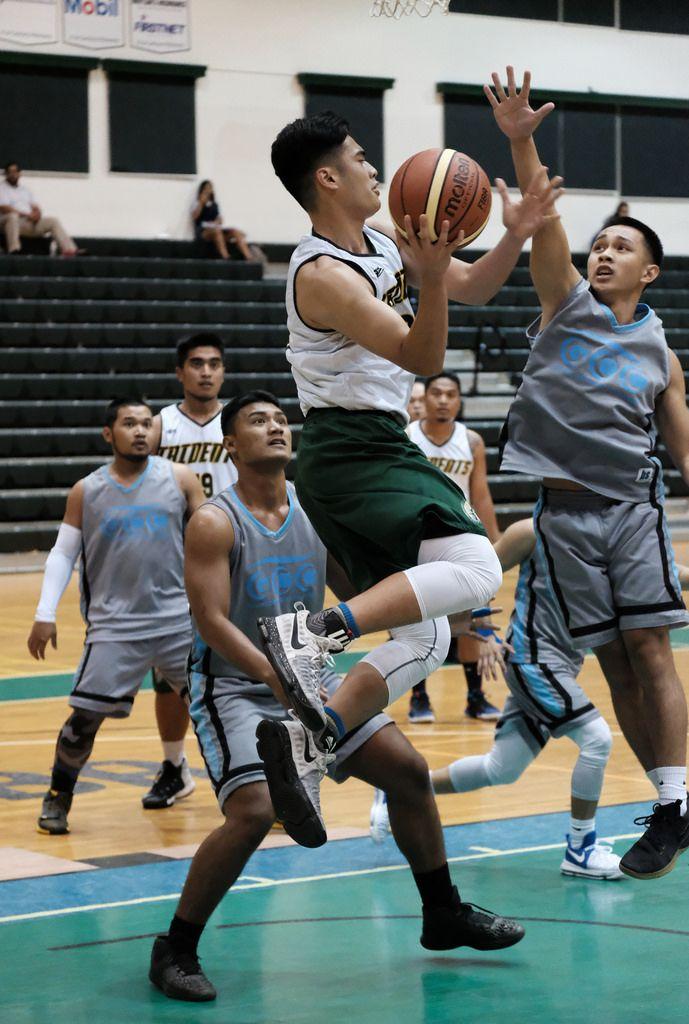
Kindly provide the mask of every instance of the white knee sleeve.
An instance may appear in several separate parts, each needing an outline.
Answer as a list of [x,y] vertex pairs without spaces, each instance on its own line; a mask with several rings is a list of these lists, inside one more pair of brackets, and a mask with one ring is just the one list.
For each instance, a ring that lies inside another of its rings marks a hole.
[[450,629],[446,617],[431,620],[390,630],[392,639],[367,654],[363,660],[373,666],[385,680],[389,693],[388,703],[392,703],[415,685],[424,679],[443,664],[449,649],[450,639]]
[[501,586],[502,574],[500,563],[490,542],[486,537],[472,534],[456,534],[450,536],[423,540],[419,549],[419,565],[404,571],[417,597],[423,620],[464,611],[487,604]]
[[536,755],[519,731],[508,727],[499,731],[492,749],[484,755],[462,758],[449,766],[450,779],[456,792],[466,792],[485,787],[511,784],[519,778],[534,759]]
[[610,755],[612,740],[610,729],[602,717],[598,717],[567,733],[568,737],[580,747],[580,752],[572,774],[571,787],[572,795],[577,798],[589,801],[597,801],[600,797],[605,769]]

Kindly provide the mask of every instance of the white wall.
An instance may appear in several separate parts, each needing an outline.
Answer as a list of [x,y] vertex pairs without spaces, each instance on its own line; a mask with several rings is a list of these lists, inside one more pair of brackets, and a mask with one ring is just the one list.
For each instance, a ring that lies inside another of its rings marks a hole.
[[[442,143],[442,99],[434,90],[437,81],[483,82],[508,62],[532,69],[537,88],[689,98],[689,37],[623,32],[615,29],[433,12],[426,20],[414,15],[398,20],[369,18],[367,0],[192,0],[192,51],[157,59],[208,65],[207,76],[197,81],[197,152],[199,176],[213,179],[226,221],[239,223],[258,241],[293,241],[306,227],[305,217],[274,176],[269,158],[270,144],[278,129],[303,112],[303,95],[294,77],[299,71],[392,77],[396,86],[385,94],[385,142],[387,177],[412,152]],[[73,234],[106,236],[188,237],[187,213],[196,185],[192,178],[112,174],[108,171],[107,82],[102,71],[95,71],[89,81],[90,171],[88,175],[26,174],[45,211],[58,213]],[[633,200],[631,213],[654,224],[670,253],[689,253],[689,201]],[[571,193],[561,201],[561,211],[574,248],[586,246],[594,229],[616,204],[616,193]],[[127,46],[96,55],[121,59],[155,59]],[[481,241],[482,246],[493,243],[500,234],[498,203]],[[57,43],[42,51],[83,56],[87,51]]]

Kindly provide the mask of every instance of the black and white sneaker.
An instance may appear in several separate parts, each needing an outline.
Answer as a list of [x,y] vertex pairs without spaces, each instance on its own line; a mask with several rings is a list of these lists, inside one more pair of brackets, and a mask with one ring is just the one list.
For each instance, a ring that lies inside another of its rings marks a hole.
[[681,801],[676,801],[663,805],[659,803],[654,804],[651,815],[635,819],[635,824],[646,826],[646,831],[623,856],[620,862],[620,868],[626,875],[642,880],[660,877],[672,870],[678,857],[689,847],[689,812],[681,815]]
[[185,1001],[213,1001],[217,996],[216,989],[202,971],[197,955],[175,950],[167,935],[161,935],[156,937],[152,950],[149,972],[149,980],[169,998]]
[[163,762],[150,789],[142,798],[142,804],[145,809],[162,809],[172,806],[175,802],[184,798],[191,794],[195,788],[195,782],[192,776],[185,757],[180,766],[176,766],[167,760]]
[[523,926],[513,919],[502,917],[475,905],[461,901],[456,887],[453,887],[453,901],[449,907],[435,908],[423,908],[423,928],[420,940],[422,946],[431,950],[447,950],[465,946],[480,950],[494,950],[506,948],[520,942],[525,933]]
[[311,731],[320,732],[327,723],[320,694],[321,672],[330,655],[343,652],[345,645],[336,635],[312,632],[308,624],[310,614],[306,608],[295,606],[295,611],[275,617],[263,617],[256,620],[264,650],[281,683],[290,707],[301,722]]
[[59,835],[66,834],[70,831],[67,818],[73,799],[73,794],[49,789],[44,797],[41,811],[37,823],[37,830],[44,834]]
[[282,823],[287,834],[296,842],[305,847],[317,847],[326,843],[327,837],[320,806],[320,782],[334,756],[325,752],[318,746],[314,736],[299,720],[278,721],[262,720],[256,730],[258,755],[263,762],[270,794],[276,816]]

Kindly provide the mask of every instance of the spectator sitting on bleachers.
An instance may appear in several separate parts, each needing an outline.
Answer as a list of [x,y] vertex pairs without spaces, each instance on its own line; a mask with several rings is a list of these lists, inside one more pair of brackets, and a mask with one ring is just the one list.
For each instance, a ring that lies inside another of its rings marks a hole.
[[216,201],[211,180],[203,180],[199,186],[196,201],[193,206],[191,214],[196,238],[213,243],[221,259],[227,260],[231,258],[227,243],[234,247],[240,258],[249,261],[264,260],[263,252],[256,246],[250,246],[245,233],[239,229],[223,225],[220,209]]
[[4,228],[7,250],[8,254],[15,254],[21,251],[20,237],[39,238],[49,234],[56,241],[63,256],[73,256],[78,253],[77,246],[56,217],[44,217],[31,192],[26,186],[20,184],[21,170],[17,162],[13,161],[4,165],[5,181],[0,184],[0,227]]

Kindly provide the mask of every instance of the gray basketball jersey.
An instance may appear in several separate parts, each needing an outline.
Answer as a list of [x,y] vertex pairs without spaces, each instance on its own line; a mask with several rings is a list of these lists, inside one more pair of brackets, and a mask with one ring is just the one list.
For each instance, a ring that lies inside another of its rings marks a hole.
[[172,465],[164,459],[151,455],[145,469],[133,485],[126,487],[114,480],[107,464],[84,478],[81,575],[81,611],[87,626],[87,641],[128,639],[139,640],[189,629],[189,614],[183,576],[183,534],[186,500],[176,480]]
[[415,376],[336,331],[316,329],[301,318],[296,301],[296,277],[302,266],[324,255],[353,267],[368,283],[374,296],[391,307],[411,325],[413,321],[413,311],[407,295],[405,273],[398,246],[387,235],[365,226],[363,233],[369,249],[365,254],[353,253],[314,233],[301,238],[291,258],[287,281],[286,298],[289,339],[287,354],[297,388],[302,411],[305,415],[312,408],[340,407],[345,409],[396,412],[404,423],[408,422],[407,407]]
[[[276,616],[291,611],[296,602],[302,602],[308,609],[321,609],[325,599],[326,551],[298,502],[293,484],[287,483],[289,514],[279,530],[271,531],[255,518],[241,502],[233,486],[218,494],[208,503],[216,506],[226,514],[234,529],[235,541],[230,557],[231,586],[229,620],[261,650],[257,627],[257,617]],[[204,642],[195,623],[190,670],[209,676],[229,677],[237,681],[239,689],[245,690],[248,681],[254,694],[266,694],[272,692],[266,684],[249,680],[240,668],[224,659]]]
[[526,332],[533,345],[521,383],[503,429],[501,470],[545,477],[570,479],[602,495],[622,501],[647,502],[655,481],[656,465],[650,458],[656,444],[655,407],[657,397],[669,384],[668,348],[660,318],[646,305],[637,306],[637,318],[631,324],[619,325],[610,309],[596,300],[583,279],[574,287],[553,318],[539,334],[537,319]]
[[507,661],[518,664],[543,664],[565,669],[566,673],[576,677],[583,663],[583,654],[574,649],[555,594],[553,590],[541,539],[537,538],[532,554],[521,563],[515,598],[515,605],[506,636],[507,641],[515,650],[508,655]]

